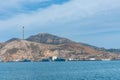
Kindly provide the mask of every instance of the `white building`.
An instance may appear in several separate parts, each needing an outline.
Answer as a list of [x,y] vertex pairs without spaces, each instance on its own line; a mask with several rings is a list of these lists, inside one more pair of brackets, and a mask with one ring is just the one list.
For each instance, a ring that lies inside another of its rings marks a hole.
[[52,56],[52,59],[53,61],[57,59],[57,56]]
[[94,58],[90,58],[89,60],[93,61],[97,59]]

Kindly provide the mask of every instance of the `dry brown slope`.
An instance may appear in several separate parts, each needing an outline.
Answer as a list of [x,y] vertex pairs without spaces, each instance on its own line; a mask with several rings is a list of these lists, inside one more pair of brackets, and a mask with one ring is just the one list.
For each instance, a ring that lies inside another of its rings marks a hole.
[[102,51],[98,51],[93,48],[75,43],[71,42],[72,43],[59,44],[57,45],[45,44],[34,42],[23,40],[16,40],[6,43],[5,44],[0,50],[0,55],[3,61],[12,61],[19,60],[21,61],[25,59],[29,59],[33,61],[39,61],[45,58],[51,57],[52,56],[56,56],[61,57],[67,59],[77,59],[81,60],[85,59],[86,60],[91,57],[95,57],[96,59],[107,58],[111,58],[111,59],[116,57],[117,55],[118,54],[114,54]]
[[22,40],[17,40],[7,43],[6,44],[6,45],[1,48],[0,51],[1,55],[0,56],[2,57],[3,61],[13,61],[18,60],[29,59],[34,61],[35,60],[36,61],[41,59],[45,57],[47,57],[47,51],[49,51],[49,49],[56,47],[52,45],[49,45],[38,43],[28,41]]

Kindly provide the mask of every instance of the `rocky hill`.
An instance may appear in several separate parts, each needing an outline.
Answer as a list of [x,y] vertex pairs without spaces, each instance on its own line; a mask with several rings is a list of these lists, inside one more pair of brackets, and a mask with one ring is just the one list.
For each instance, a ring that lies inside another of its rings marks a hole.
[[55,56],[68,60],[89,60],[94,58],[95,60],[108,59],[117,59],[119,58],[119,54],[116,54],[112,52],[110,52],[103,50],[96,49],[92,46],[83,44],[81,43],[77,43],[65,38],[58,37],[50,34],[45,33],[43,34],[44,33],[32,36],[25,40],[15,39],[8,40],[7,42],[3,43],[0,44],[0,56],[1,60],[6,62],[7,61],[22,61],[26,59],[28,60],[35,61],[43,61],[41,60],[46,59]]

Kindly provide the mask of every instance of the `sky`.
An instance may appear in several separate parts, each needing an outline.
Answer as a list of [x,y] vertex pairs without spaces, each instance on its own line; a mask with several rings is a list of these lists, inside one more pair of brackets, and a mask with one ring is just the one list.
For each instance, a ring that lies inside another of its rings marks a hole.
[[81,42],[100,47],[109,48],[120,48],[120,0],[0,0],[0,42],[3,42],[8,40],[12,38],[22,38],[22,26],[26,27],[25,28],[25,38],[27,38],[32,35],[35,35],[39,33],[48,33],[67,38],[77,42]]

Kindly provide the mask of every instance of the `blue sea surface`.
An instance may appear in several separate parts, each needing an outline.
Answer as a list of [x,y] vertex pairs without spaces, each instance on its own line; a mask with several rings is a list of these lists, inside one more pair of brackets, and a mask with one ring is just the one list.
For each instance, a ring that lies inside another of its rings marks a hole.
[[31,62],[25,63],[27,62],[13,63],[0,63],[0,80],[120,80],[120,61],[79,61],[77,62]]

